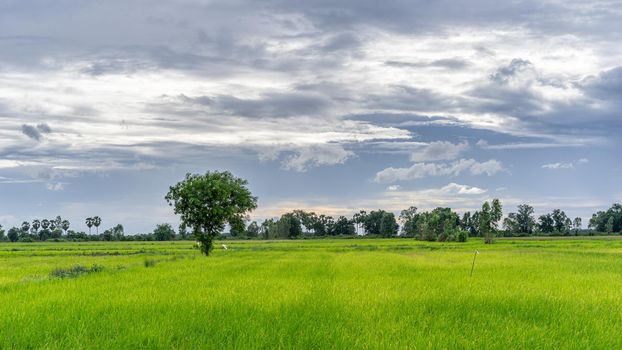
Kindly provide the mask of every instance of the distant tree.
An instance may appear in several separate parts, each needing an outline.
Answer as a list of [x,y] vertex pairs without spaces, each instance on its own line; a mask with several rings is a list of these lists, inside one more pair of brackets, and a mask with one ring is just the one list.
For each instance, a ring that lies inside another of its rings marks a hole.
[[492,202],[491,211],[491,223],[494,233],[498,230],[499,221],[500,221],[503,215],[502,210],[502,206],[500,200],[495,198]]
[[554,222],[554,232],[559,234],[568,235],[572,226],[572,222],[570,218],[568,218],[564,211],[558,209],[554,209],[551,216]]
[[37,219],[34,219],[32,223],[32,229],[34,229],[34,234],[37,235],[38,235],[38,231],[41,226],[41,222]]
[[197,175],[187,174],[184,180],[171,187],[165,198],[169,205],[174,206],[174,212],[181,215],[181,220],[187,227],[191,227],[196,238],[201,244],[201,252],[208,256],[213,246],[213,241],[222,231],[227,223],[240,222],[247,213],[257,207],[257,198],[252,196],[251,192],[247,189],[247,181],[233,176],[230,172],[208,172],[203,175]]
[[412,206],[407,209],[401,211],[399,218],[402,226],[401,231],[404,236],[413,237],[418,234],[418,229],[417,222],[419,218],[417,211],[417,207]]
[[598,232],[618,233],[622,233],[622,205],[617,203],[611,206],[607,211],[600,211],[593,215],[589,222],[588,228],[596,230]]
[[483,203],[479,216],[479,227],[480,231],[484,237],[484,242],[488,244],[493,243],[498,229],[498,224],[502,216],[502,207],[500,201],[497,199],[493,199],[492,206],[487,202]]
[[553,232],[555,228],[554,224],[554,220],[551,214],[544,214],[538,217],[538,228],[541,233],[545,233],[549,234]]
[[53,219],[49,220],[48,219],[49,225],[49,229],[52,231],[56,229],[57,228],[56,221]]
[[102,221],[100,217],[98,216],[94,216],[92,219],[92,223],[96,228],[96,234],[98,234],[98,227],[101,225]]
[[429,212],[419,213],[419,216],[417,220],[417,231],[419,234],[419,239],[429,241],[466,241],[468,233],[462,229],[459,215],[449,208],[438,207]]
[[24,221],[21,226],[21,229],[24,234],[27,234],[30,229],[30,223],[26,221]]
[[283,214],[279,220],[280,236],[282,238],[294,238],[298,237],[302,235],[302,225],[301,221],[298,216],[291,213]]
[[[7,236],[8,238],[11,242],[15,242],[18,241],[20,234],[20,229],[16,228],[17,227],[13,227],[7,232]],[[24,231],[27,232],[28,230]]]
[[461,220],[461,226],[462,230],[468,231],[468,236],[475,237],[481,236],[479,228],[479,219],[480,215],[479,211],[475,211],[472,215],[470,212],[465,212]]
[[171,225],[167,223],[163,223],[165,224],[158,224],[154,230],[153,233],[155,240],[160,241],[167,241],[172,240],[175,234],[175,232]]
[[581,230],[582,226],[582,220],[580,217],[576,217],[573,221],[573,226],[575,230],[575,235],[578,235],[580,230]]
[[246,236],[250,238],[255,238],[259,237],[260,229],[260,228],[257,222],[255,221],[254,221],[250,223],[246,229]]
[[335,222],[333,227],[332,234],[335,235],[340,235],[344,236],[351,235],[355,235],[356,233],[354,225],[352,221],[343,216],[340,216]]
[[5,239],[5,230],[4,230],[2,225],[0,225],[0,241],[4,241]]
[[363,230],[362,234],[366,234],[368,233],[364,231],[364,220],[367,216],[367,212],[364,210],[360,210],[358,213],[354,214],[353,220],[356,226],[356,230],[357,234],[361,234],[361,229],[363,229]]
[[396,236],[398,233],[399,226],[397,222],[394,214],[390,212],[384,212],[380,220],[379,230],[379,234],[384,237],[389,237]]
[[180,223],[178,231],[180,239],[184,240],[188,238],[189,234],[188,234],[186,225],[184,223]]
[[[391,232],[390,225],[386,226],[383,233],[381,225],[382,227],[383,220],[387,220],[387,225],[391,219],[388,217],[384,219],[386,211],[382,210],[375,210],[360,216],[360,219],[363,227],[366,234],[373,235],[379,235],[388,234]],[[393,220],[395,220],[395,216],[393,214]]]
[[535,225],[534,211],[533,207],[527,204],[523,204],[518,206],[518,211],[516,215],[516,219],[518,227],[518,233],[530,235],[533,233]]
[[89,217],[85,219],[85,223],[87,226],[89,230],[89,236],[91,233],[91,229],[93,225],[93,218]]
[[41,228],[45,230],[47,230],[50,226],[50,221],[47,219],[43,219],[41,222]]
[[521,233],[520,230],[516,213],[509,213],[507,217],[503,219],[503,227],[506,236],[510,236]]
[[63,220],[60,225],[60,226],[65,233],[66,236],[67,234],[67,232],[70,226],[70,222],[67,220]]

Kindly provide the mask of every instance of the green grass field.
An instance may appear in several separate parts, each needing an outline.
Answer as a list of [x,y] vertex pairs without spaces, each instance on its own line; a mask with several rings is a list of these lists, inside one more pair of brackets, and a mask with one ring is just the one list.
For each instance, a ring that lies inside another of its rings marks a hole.
[[[622,349],[622,239],[576,240],[499,240],[495,245],[485,245],[475,238],[467,243],[424,243],[408,239],[345,239],[277,242],[227,242],[229,250],[217,248],[209,259],[198,255],[191,242],[139,243],[0,243],[0,349],[48,348],[57,349],[95,348],[104,349],[141,348],[362,349],[492,348],[501,349],[527,348]],[[89,266],[102,265],[103,270],[68,278],[53,277],[52,270],[78,265]],[[480,251],[472,279],[469,275],[476,248]]]

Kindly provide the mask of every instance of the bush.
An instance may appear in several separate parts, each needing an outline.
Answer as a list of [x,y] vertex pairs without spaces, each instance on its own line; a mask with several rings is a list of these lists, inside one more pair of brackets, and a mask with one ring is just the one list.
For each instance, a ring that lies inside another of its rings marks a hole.
[[100,265],[95,264],[88,268],[82,265],[76,265],[70,268],[66,269],[58,268],[54,270],[50,273],[50,277],[61,278],[74,278],[84,274],[99,272],[103,271],[104,267]]
[[156,265],[157,261],[153,259],[145,259],[144,264],[144,265],[146,268],[153,267]]

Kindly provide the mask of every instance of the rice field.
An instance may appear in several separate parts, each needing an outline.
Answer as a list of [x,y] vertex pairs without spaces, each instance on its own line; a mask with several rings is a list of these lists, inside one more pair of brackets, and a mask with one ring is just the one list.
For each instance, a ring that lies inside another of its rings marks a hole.
[[[500,240],[489,246],[474,238],[466,243],[426,243],[408,239],[359,239],[288,241],[227,241],[228,251],[218,247],[209,258],[201,256],[186,242],[0,243],[0,349],[137,349],[427,349],[432,348],[465,349],[622,349],[622,239]],[[471,278],[470,274],[476,249],[480,252]]]

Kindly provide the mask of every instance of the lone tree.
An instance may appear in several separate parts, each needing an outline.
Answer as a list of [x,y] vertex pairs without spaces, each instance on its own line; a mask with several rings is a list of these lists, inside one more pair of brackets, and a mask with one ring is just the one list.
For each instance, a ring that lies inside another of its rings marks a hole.
[[248,182],[243,179],[234,177],[229,171],[220,172],[216,171],[212,172],[208,171],[205,175],[193,174],[187,174],[184,180],[171,187],[165,198],[169,205],[174,207],[174,213],[181,215],[182,224],[186,227],[191,228],[195,237],[200,243],[201,252],[208,256],[213,246],[213,241],[224,229],[227,224],[238,229],[242,233],[245,214],[257,207],[257,198],[253,196],[246,186]]

